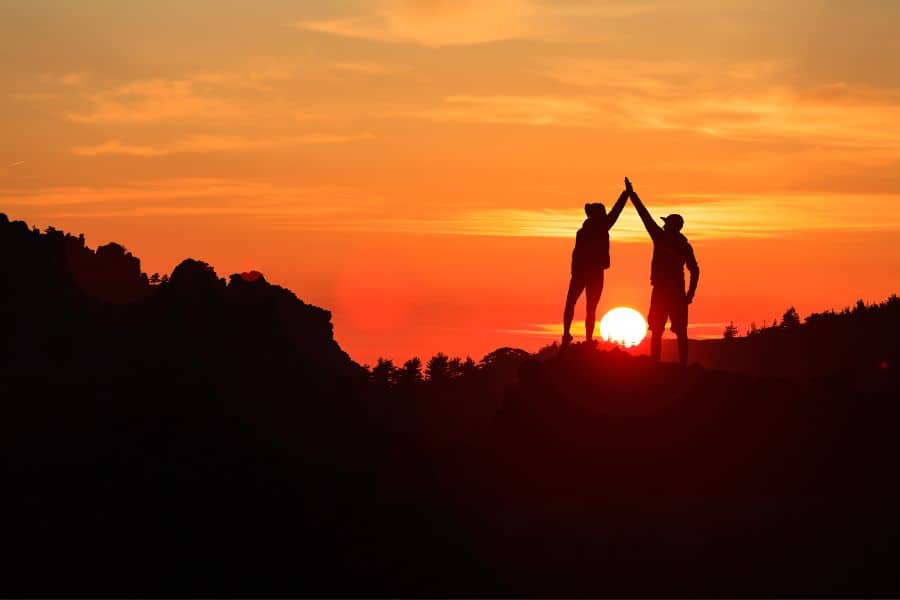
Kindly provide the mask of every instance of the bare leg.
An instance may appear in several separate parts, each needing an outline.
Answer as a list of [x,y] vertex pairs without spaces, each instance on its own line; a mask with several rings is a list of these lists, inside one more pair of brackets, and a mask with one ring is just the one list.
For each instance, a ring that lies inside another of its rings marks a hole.
[[688,358],[688,336],[686,331],[682,332],[676,332],[677,337],[680,363],[683,366],[687,366]]
[[604,281],[602,271],[599,276],[593,280],[588,282],[586,286],[586,304],[585,333],[587,341],[592,341],[595,327],[596,316],[596,312],[602,293]]
[[571,340],[571,335],[570,331],[574,313],[575,305],[584,288],[584,284],[582,279],[573,275],[570,280],[563,316],[564,326],[563,342],[567,344],[567,340]]
[[649,312],[647,317],[649,328],[651,332],[650,355],[654,361],[659,362],[661,359],[662,337],[668,317],[666,307],[666,299],[661,290],[654,286],[652,289]]
[[656,328],[651,333],[651,356],[654,361],[660,361],[661,357],[662,336],[663,330],[662,328]]

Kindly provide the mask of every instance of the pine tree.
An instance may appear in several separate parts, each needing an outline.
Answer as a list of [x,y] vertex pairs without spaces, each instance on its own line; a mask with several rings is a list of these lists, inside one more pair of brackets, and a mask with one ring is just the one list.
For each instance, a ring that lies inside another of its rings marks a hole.
[[398,374],[398,370],[394,365],[392,360],[379,357],[376,366],[371,371],[371,377],[373,382],[377,385],[383,387],[389,387],[393,385],[397,382]]
[[738,329],[732,320],[725,328],[723,332],[723,339],[728,340],[732,340],[738,336]]
[[450,362],[448,356],[440,352],[431,357],[426,366],[426,375],[429,380],[435,382],[443,381],[449,378],[449,364]]
[[795,308],[792,305],[784,314],[782,320],[782,327],[786,329],[793,328],[799,326],[801,322],[800,317]]
[[422,365],[421,360],[417,357],[413,357],[405,362],[399,373],[399,382],[406,384],[414,384],[422,381]]

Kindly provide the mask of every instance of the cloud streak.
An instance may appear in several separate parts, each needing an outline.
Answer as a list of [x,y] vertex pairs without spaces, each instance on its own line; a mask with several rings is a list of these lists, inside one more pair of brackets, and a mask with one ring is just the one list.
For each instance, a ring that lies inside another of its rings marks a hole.
[[[651,209],[656,217],[678,212],[685,217],[685,233],[693,240],[752,238],[762,238],[808,231],[846,230],[857,231],[900,231],[900,195],[802,194],[769,195],[736,194],[730,195],[683,194],[665,197],[653,202]],[[585,217],[580,211],[497,209],[471,212],[449,228],[463,234],[526,237],[554,237],[571,238]],[[611,234],[614,240],[622,242],[647,242],[647,233],[634,211],[626,210]],[[866,205],[867,211],[859,211],[859,205]]]
[[790,65],[777,61],[735,62],[712,61],[706,65],[674,61],[644,61],[571,59],[551,62],[544,72],[547,76],[565,85],[578,88],[584,109],[584,119],[595,125],[612,124],[628,129],[676,131],[748,142],[784,142],[828,147],[890,150],[900,157],[900,92],[895,90],[854,87],[841,83],[803,87],[778,81],[791,76]]
[[441,105],[433,108],[402,113],[405,116],[440,121],[499,124],[505,123],[541,126],[553,125],[568,126],[589,125],[595,117],[595,109],[591,104],[578,100],[552,96],[447,96]]
[[155,157],[186,153],[238,152],[245,151],[262,150],[285,146],[326,144],[348,142],[372,137],[367,135],[342,135],[319,133],[311,133],[303,135],[271,139],[254,139],[241,136],[205,135],[195,135],[162,144],[140,144],[124,143],[116,139],[110,140],[96,145],[80,146],[73,149],[73,154],[84,157],[90,157],[114,155],[140,157]]
[[529,0],[493,0],[489,2],[475,2],[471,0],[448,1],[444,0],[396,1],[376,3],[368,13],[346,17],[317,20],[301,20],[294,24],[298,29],[337,36],[386,43],[409,43],[435,47],[442,46],[479,44],[534,35],[532,18],[536,12],[536,3]]
[[594,28],[587,37],[580,33],[577,24],[585,21],[613,21],[657,10],[664,4],[656,1],[624,0],[606,0],[591,3],[577,2],[562,3],[548,0],[492,0],[488,3],[474,0],[382,0],[362,3],[360,13],[332,18],[296,21],[293,26],[301,30],[347,38],[394,44],[413,44],[429,47],[475,45],[508,40],[553,40],[570,41],[576,36],[596,42],[601,35]]
[[85,94],[82,99],[88,104],[88,109],[68,113],[69,120],[79,123],[96,124],[148,123],[179,119],[211,119],[235,117],[252,112],[252,106],[241,95],[266,93],[272,90],[275,83],[291,79],[294,75],[293,70],[283,67],[272,66],[236,72],[201,72],[182,78],[156,78],[135,80],[114,87]]
[[[33,190],[8,190],[0,194],[2,204],[50,216],[166,216],[231,214],[256,218],[262,226],[284,229],[318,231],[506,237],[572,238],[585,217],[579,210],[495,208],[491,209],[444,209],[439,219],[424,213],[410,215],[408,209],[394,210],[389,199],[374,197],[354,188],[327,186],[304,187],[277,185],[260,181],[213,178],[181,178],[111,186],[50,188]],[[900,231],[900,194],[680,194],[646,199],[655,217],[677,211],[685,217],[685,232],[692,241],[745,238],[759,238],[826,231]],[[635,212],[628,206],[611,234],[616,243],[647,243],[647,235]]]
[[327,215],[337,222],[345,212],[362,210],[372,202],[355,188],[331,186],[295,186],[277,185],[261,181],[217,178],[177,178],[104,186],[68,186],[29,190],[8,190],[0,193],[0,203],[48,219],[65,217],[96,218],[156,216],[162,217],[231,215],[257,219],[263,225],[268,220],[280,221],[301,218],[308,220],[320,219]]
[[[682,214],[686,221],[685,232],[692,241],[723,239],[762,238],[822,231],[900,231],[900,195],[787,194],[783,195],[686,195],[664,197],[651,206],[654,215],[661,216],[674,212]],[[459,211],[436,218],[422,216],[384,217],[380,211],[357,214],[357,218],[286,220],[276,225],[285,228],[330,231],[451,235],[498,237],[534,237],[571,239],[584,220],[583,212],[576,210],[534,210],[499,208],[493,209]],[[613,241],[624,243],[647,243],[649,237],[634,211],[626,210],[611,233]],[[866,211],[859,211],[860,205],[866,205]]]

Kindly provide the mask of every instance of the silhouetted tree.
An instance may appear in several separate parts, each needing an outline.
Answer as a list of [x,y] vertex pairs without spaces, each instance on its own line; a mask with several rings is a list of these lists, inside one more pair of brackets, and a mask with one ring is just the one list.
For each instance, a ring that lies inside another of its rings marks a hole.
[[477,370],[477,364],[471,356],[467,356],[463,362],[460,367],[460,375],[463,377],[467,377],[473,375]]
[[442,382],[449,379],[450,372],[448,356],[440,352],[427,361],[425,373],[428,380],[434,382]]
[[728,340],[733,340],[738,334],[738,329],[732,320],[725,328],[723,332],[723,339]]
[[451,379],[457,378],[461,375],[462,359],[459,357],[450,358],[447,364],[448,377]]
[[491,367],[503,364],[517,364],[526,358],[530,357],[530,353],[518,348],[502,347],[491,352],[483,357],[481,364],[486,367]]
[[800,317],[795,308],[792,306],[785,311],[782,320],[782,327],[788,329],[798,327],[801,323]]
[[371,377],[373,382],[377,385],[383,387],[390,387],[397,383],[398,375],[398,370],[390,359],[378,358],[376,366],[371,371]]
[[422,381],[422,365],[421,360],[417,357],[413,357],[405,362],[398,375],[399,383],[408,385],[418,383]]

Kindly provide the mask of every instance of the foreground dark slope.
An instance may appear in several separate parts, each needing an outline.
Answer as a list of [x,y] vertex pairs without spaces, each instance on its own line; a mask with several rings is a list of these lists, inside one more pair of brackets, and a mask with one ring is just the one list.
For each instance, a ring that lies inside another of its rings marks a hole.
[[89,251],[79,239],[56,232],[40,234],[0,216],[0,313],[4,324],[0,380],[4,494],[0,538],[4,571],[0,591],[10,593],[159,593],[473,595],[735,594],[898,595],[900,583],[895,567],[900,551],[899,488],[893,473],[898,452],[897,350],[887,350],[878,365],[861,364],[798,383],[653,363],[617,352],[576,345],[567,352],[499,350],[468,371],[429,381],[414,376],[374,380],[342,352],[332,338],[329,315],[252,273],[221,280],[204,264],[185,260],[165,284],[150,286],[135,259],[118,246]]
[[839,377],[805,388],[780,382],[652,363],[617,353],[578,348],[565,356],[523,365],[518,383],[508,391],[491,451],[494,505],[483,514],[482,530],[493,533],[497,557],[510,581],[544,593],[615,593],[756,595],[897,593],[897,575],[892,565],[898,557],[898,484],[891,475],[897,460],[897,376],[872,369],[865,382]]
[[[845,374],[862,373],[883,365],[889,366],[888,357],[896,356],[900,340],[900,298],[894,295],[884,302],[867,306],[860,301],[853,309],[847,308],[838,313],[831,311],[810,315],[804,324],[786,322],[759,331],[754,334],[729,340],[725,339],[693,341],[691,345],[691,359],[708,368],[774,376],[801,382],[814,378]],[[671,360],[677,356],[675,345],[671,344],[666,354]]]

